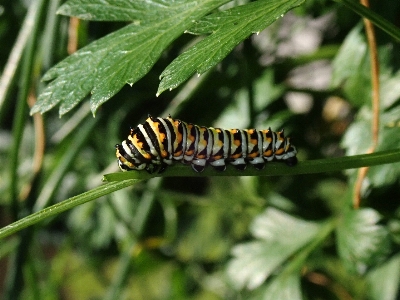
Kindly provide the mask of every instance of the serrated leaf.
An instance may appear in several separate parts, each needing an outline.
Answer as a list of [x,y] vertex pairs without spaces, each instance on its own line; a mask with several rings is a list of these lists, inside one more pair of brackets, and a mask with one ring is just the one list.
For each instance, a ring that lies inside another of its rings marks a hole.
[[368,283],[369,299],[374,300],[385,300],[398,299],[399,294],[400,276],[400,255],[398,254],[392,258],[369,273],[366,278]]
[[137,20],[143,24],[148,23],[154,18],[156,18],[160,10],[169,9],[174,2],[175,4],[180,3],[184,5],[185,1],[157,1],[135,0],[69,0],[58,9],[57,13],[68,16],[73,16],[85,20],[108,21],[130,21]]
[[100,105],[106,101],[121,89],[126,83],[133,84],[147,73],[158,59],[167,46],[197,19],[226,2],[226,0],[216,0],[194,1],[181,0],[168,2],[150,1],[138,1],[136,5],[142,9],[141,17],[154,16],[148,19],[131,24],[83,48],[58,64],[44,75],[43,80],[55,80],[39,95],[38,100],[31,110],[31,114],[38,112],[43,113],[61,102],[60,115],[64,114],[74,107],[86,96],[92,93],[91,101],[91,107],[93,114]]
[[381,225],[376,224],[380,221],[380,216],[375,210],[368,208],[346,212],[337,228],[337,243],[339,255],[344,261],[347,268],[352,271],[361,272],[365,272],[366,268],[375,264],[381,260],[388,253],[390,244],[387,229]]
[[304,0],[273,0],[269,1],[259,1],[253,2],[208,16],[195,25],[197,27],[192,31],[201,32],[212,32],[212,34],[189,49],[172,62],[162,73],[160,77],[161,81],[157,93],[157,95],[168,89],[172,89],[176,87],[195,73],[202,74],[222,60],[232,49],[246,38],[253,33],[260,32],[291,9],[302,4]]
[[228,275],[236,288],[240,289],[245,287],[253,289],[261,285],[272,272],[298,250],[313,239],[320,227],[319,224],[298,219],[275,209],[269,208],[262,214],[255,219],[251,227],[251,232],[258,240],[238,245],[233,248],[232,253],[234,257],[230,262],[227,269]]

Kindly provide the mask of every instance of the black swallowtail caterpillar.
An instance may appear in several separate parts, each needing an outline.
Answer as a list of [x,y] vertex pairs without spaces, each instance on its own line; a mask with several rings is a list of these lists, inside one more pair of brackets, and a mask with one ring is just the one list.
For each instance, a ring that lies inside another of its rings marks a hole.
[[225,171],[227,161],[239,170],[244,170],[248,162],[259,170],[263,169],[266,161],[279,160],[285,161],[290,167],[297,163],[296,149],[290,142],[290,138],[284,136],[283,130],[279,132],[273,132],[270,128],[266,130],[246,129],[233,129],[229,130],[199,126],[176,119],[149,116],[146,121],[130,131],[128,138],[116,146],[116,155],[118,159],[119,166],[122,171],[133,170],[147,170],[150,174],[158,170],[160,174],[174,161],[181,161],[186,164],[190,164],[195,172],[202,172],[205,168],[207,163],[219,171]]

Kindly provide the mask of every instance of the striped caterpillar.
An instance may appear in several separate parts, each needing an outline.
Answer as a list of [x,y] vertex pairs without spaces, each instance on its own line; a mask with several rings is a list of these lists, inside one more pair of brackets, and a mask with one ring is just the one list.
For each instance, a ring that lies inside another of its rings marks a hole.
[[186,164],[190,164],[195,172],[202,172],[208,163],[218,171],[225,171],[227,162],[231,164],[238,170],[245,170],[248,163],[252,164],[257,170],[264,169],[266,161],[279,160],[285,161],[287,165],[292,166],[297,163],[296,149],[290,142],[290,137],[284,137],[284,131],[274,132],[270,128],[266,130],[246,129],[226,129],[199,126],[176,119],[149,116],[144,123],[131,130],[128,138],[116,146],[116,154],[121,171],[146,169],[150,173],[157,171],[162,172],[175,161],[180,161]]

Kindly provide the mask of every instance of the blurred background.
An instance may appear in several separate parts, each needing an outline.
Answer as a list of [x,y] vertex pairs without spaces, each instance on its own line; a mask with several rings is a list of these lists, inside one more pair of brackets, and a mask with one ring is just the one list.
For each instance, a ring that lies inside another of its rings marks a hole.
[[[362,187],[363,206],[367,208],[361,226],[372,226],[376,230],[374,249],[367,259],[345,255],[340,245],[340,220],[351,205],[357,170],[319,174],[271,177],[156,178],[116,192],[46,220],[0,242],[0,294],[6,299],[324,299],[397,299],[400,274],[399,242],[400,236],[399,165],[394,164],[370,169]],[[0,2],[0,64],[3,73],[7,62],[19,51],[26,51],[17,62],[15,78],[2,93],[0,108],[0,227],[5,226],[33,212],[99,186],[103,174],[119,171],[113,146],[126,138],[130,128],[145,121],[148,114],[164,117],[169,115],[199,125],[228,128],[284,129],[297,148],[299,161],[366,153],[371,141],[371,94],[369,54],[362,21],[358,15],[335,2],[324,0],[310,0],[285,15],[259,34],[255,34],[236,47],[219,65],[199,77],[195,76],[177,88],[156,97],[160,74],[171,61],[202,37],[184,34],[169,47],[147,75],[132,86],[127,85],[111,99],[99,108],[94,119],[90,111],[88,98],[60,119],[57,107],[42,115],[29,116],[29,110],[47,83],[40,80],[43,74],[55,64],[82,47],[126,25],[122,22],[88,22],[55,14],[62,1],[44,1],[38,12],[37,32],[24,49],[18,49],[17,39],[32,1],[17,0]],[[380,30],[376,30],[381,68],[381,138],[378,150],[400,148],[399,102],[400,96],[399,45]],[[400,1],[371,1],[372,10],[400,27]],[[294,249],[283,258],[269,249],[268,231],[283,249]],[[295,232],[304,238],[295,245],[287,242]],[[282,224],[284,233],[274,230],[274,224]],[[268,233],[258,233],[258,228],[265,228]]]

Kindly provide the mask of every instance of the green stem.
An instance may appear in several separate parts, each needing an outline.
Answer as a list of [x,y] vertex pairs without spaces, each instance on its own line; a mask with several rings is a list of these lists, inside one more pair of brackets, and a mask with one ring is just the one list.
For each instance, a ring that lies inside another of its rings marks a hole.
[[53,216],[77,206],[111,193],[115,191],[132,185],[140,180],[131,180],[107,183],[89,191],[79,195],[75,196],[56,204],[34,213],[9,225],[4,227],[0,229],[0,239],[1,239],[21,230],[22,229],[35,224],[49,217]]
[[206,168],[204,172],[200,173],[196,173],[188,166],[181,164],[176,164],[170,167],[162,174],[148,174],[147,172],[137,171],[121,172],[104,175],[103,180],[108,182],[130,179],[140,179],[144,180],[154,177],[196,177],[219,176],[274,176],[307,174],[342,171],[346,169],[351,169],[369,166],[373,166],[399,162],[400,160],[400,148],[394,150],[384,151],[367,154],[334,158],[304,161],[299,162],[295,167],[289,167],[281,162],[270,162],[266,163],[266,167],[260,171],[254,169],[250,164],[244,172],[239,171],[230,165],[225,172],[217,172],[210,166]]

